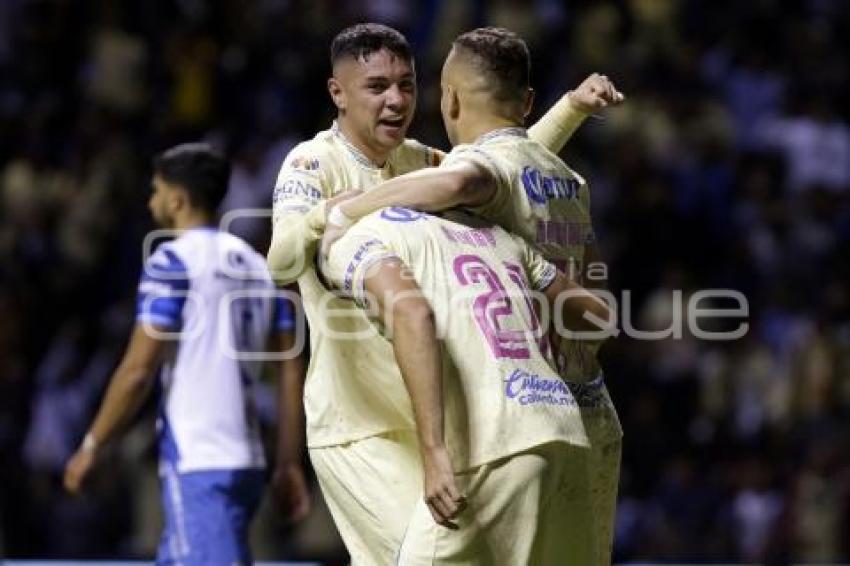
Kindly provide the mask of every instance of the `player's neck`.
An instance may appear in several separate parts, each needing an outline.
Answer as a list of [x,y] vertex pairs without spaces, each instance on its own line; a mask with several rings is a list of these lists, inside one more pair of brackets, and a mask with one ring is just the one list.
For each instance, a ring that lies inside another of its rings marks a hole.
[[370,147],[362,137],[358,136],[354,128],[352,128],[344,116],[338,116],[337,121],[339,131],[345,139],[376,167],[381,167],[385,164],[389,157],[390,151],[386,151]]
[[196,228],[215,226],[215,219],[206,213],[194,212],[176,217],[173,228],[178,231],[184,231]]
[[470,144],[476,141],[480,137],[488,133],[502,128],[523,127],[524,125],[521,120],[515,120],[493,115],[472,118],[461,128],[459,128],[459,144]]

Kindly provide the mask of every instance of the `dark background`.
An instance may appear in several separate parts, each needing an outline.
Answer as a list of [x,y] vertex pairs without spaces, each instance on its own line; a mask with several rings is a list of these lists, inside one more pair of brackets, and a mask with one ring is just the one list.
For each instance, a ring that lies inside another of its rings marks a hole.
[[[440,65],[455,34],[485,24],[508,26],[526,38],[532,51],[537,115],[592,70],[608,74],[629,98],[622,108],[588,121],[561,154],[592,186],[595,224],[615,293],[631,292],[633,325],[646,330],[669,327],[675,290],[738,289],[749,299],[749,333],[737,341],[699,341],[686,331],[682,338],[647,341],[619,337],[606,351],[607,379],[626,433],[615,548],[616,560],[680,561],[835,562],[850,560],[848,413],[850,402],[850,105],[850,5],[840,0],[779,1],[637,0],[616,2],[383,0],[338,2],[312,0],[146,1],[1,0],[0,19],[0,555],[20,557],[150,557],[156,542],[158,497],[150,410],[110,453],[87,496],[74,500],[61,493],[61,468],[84,432],[130,331],[143,235],[152,227],[146,207],[152,154],[174,143],[205,138],[225,148],[235,163],[226,209],[269,206],[276,170],[291,145],[329,126],[334,111],[325,90],[329,41],[342,27],[360,21],[381,21],[404,31],[416,49],[420,87],[418,115],[409,134],[424,142],[447,149],[438,110]],[[321,506],[303,526],[285,529],[268,504],[255,525],[255,548],[261,558],[340,558],[342,550]],[[237,224],[236,230],[265,252],[270,234],[267,220]],[[267,419],[274,413],[270,388],[264,395]]]

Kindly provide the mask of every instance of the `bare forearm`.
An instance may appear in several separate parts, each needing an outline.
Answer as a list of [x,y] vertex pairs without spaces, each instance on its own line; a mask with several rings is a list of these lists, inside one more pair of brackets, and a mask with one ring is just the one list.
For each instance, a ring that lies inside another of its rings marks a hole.
[[423,451],[443,446],[444,441],[441,364],[440,357],[440,347],[437,341],[433,317],[429,316],[419,316],[409,317],[404,314],[396,314],[393,326],[393,347],[404,381],[412,402],[420,446]]
[[153,380],[146,368],[136,367],[119,367],[108,388],[105,398],[89,431],[100,444],[107,442],[128,422],[135,416],[149,394]]
[[366,279],[365,287],[369,294],[374,297],[385,326],[391,331],[394,353],[411,400],[421,449],[424,456],[431,449],[443,447],[442,369],[439,343],[436,336],[436,329],[432,311],[409,270],[400,261],[388,261],[377,266],[377,270]]
[[355,220],[383,208],[394,206],[411,208],[426,212],[439,211],[462,205],[476,205],[486,200],[495,190],[484,174],[471,165],[451,168],[429,168],[397,177],[356,198],[350,200],[339,206],[345,215]]
[[304,421],[303,398],[304,364],[302,357],[300,356],[283,362],[282,370],[278,385],[278,434],[277,457],[278,465],[285,464],[300,464],[304,445]]

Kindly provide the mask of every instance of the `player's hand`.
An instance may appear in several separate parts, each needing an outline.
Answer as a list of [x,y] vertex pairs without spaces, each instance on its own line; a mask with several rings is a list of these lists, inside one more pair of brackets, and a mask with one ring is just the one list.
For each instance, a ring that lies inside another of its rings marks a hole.
[[312,505],[306,480],[301,466],[294,464],[283,464],[276,468],[272,477],[272,488],[275,500],[287,523],[296,523],[304,519],[309,513]]
[[320,243],[320,260],[325,261],[329,253],[330,247],[339,239],[343,236],[351,223],[339,222],[333,211],[342,203],[363,193],[363,191],[358,189],[348,189],[328,200],[326,206],[326,225],[323,237]]
[[326,227],[320,243],[320,257],[322,262],[327,260],[331,246],[338,240],[344,236],[350,225],[339,224],[329,221],[326,225]]
[[350,199],[363,194],[364,190],[359,189],[350,188],[345,190],[333,197],[327,200],[326,211],[328,212],[334,207]]
[[80,493],[85,480],[94,465],[96,456],[94,450],[89,449],[79,448],[67,463],[64,474],[64,487],[71,494],[76,495]]
[[592,114],[609,106],[621,104],[625,99],[625,96],[617,90],[614,84],[607,76],[593,73],[584,80],[578,87],[567,94],[573,107],[588,114]]
[[424,498],[427,506],[436,523],[447,528],[454,529],[459,527],[452,521],[466,508],[466,499],[458,490],[449,456],[444,446],[427,451],[423,458],[424,472]]

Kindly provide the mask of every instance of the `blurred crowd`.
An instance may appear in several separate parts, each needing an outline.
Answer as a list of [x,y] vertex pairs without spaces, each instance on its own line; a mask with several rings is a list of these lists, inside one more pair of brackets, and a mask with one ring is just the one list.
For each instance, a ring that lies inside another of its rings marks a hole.
[[[626,433],[614,559],[659,561],[850,562],[850,153],[850,10],[843,0],[623,0],[619,1],[245,0],[5,0],[0,3],[0,505],[0,555],[52,557],[148,557],[156,543],[157,497],[151,409],[133,428],[84,498],[71,499],[61,492],[61,469],[85,431],[131,328],[143,237],[152,226],[147,210],[151,155],[174,143],[203,137],[223,147],[235,165],[225,210],[269,207],[276,172],[289,147],[329,126],[334,111],[325,91],[329,40],[347,24],[378,20],[404,32],[415,47],[420,85],[418,112],[409,135],[434,146],[448,148],[439,117],[439,69],[455,34],[484,24],[508,26],[527,40],[532,52],[537,115],[591,71],[606,73],[629,98],[623,107],[587,121],[561,154],[591,184],[594,221],[614,292],[636,328],[658,332],[652,341],[622,335],[603,349],[606,376]],[[344,556],[326,515],[295,528],[285,527],[268,508],[255,532],[259,557],[338,559]],[[723,321],[715,330],[749,324],[745,337],[726,341],[697,340],[677,313],[695,292],[707,289],[738,289],[748,300],[748,317]],[[267,217],[234,223],[233,229],[265,253],[271,231]],[[267,420],[273,422],[272,382],[264,394]],[[685,326],[681,338],[663,330]]]

